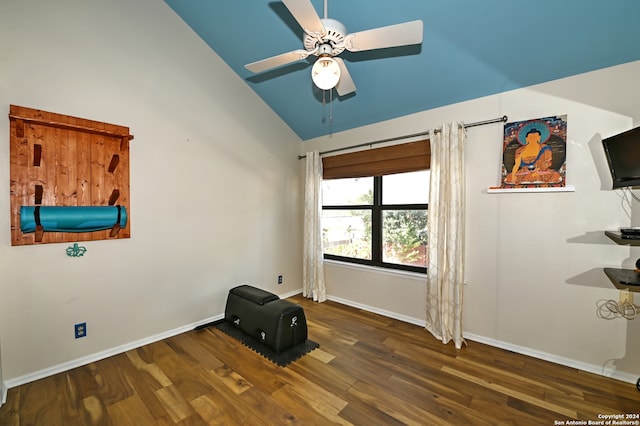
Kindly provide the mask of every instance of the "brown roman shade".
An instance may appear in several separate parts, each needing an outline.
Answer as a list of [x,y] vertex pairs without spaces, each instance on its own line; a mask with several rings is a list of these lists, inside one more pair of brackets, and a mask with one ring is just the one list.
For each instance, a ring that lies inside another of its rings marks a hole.
[[357,177],[376,176],[398,173],[409,172],[427,169],[430,167],[430,144],[428,139],[419,141],[378,148],[326,157],[322,157],[323,169],[323,179],[353,178]]

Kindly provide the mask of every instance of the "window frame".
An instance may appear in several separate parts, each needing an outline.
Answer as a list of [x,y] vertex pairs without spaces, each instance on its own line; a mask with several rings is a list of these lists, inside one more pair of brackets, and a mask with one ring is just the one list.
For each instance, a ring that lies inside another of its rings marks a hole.
[[323,253],[324,259],[371,266],[427,274],[427,267],[421,267],[387,262],[383,262],[382,226],[382,219],[384,210],[426,210],[428,215],[428,203],[406,204],[383,204],[383,175],[378,176],[373,176],[373,203],[365,205],[323,205],[322,210],[369,210],[371,213],[371,259],[366,259]]

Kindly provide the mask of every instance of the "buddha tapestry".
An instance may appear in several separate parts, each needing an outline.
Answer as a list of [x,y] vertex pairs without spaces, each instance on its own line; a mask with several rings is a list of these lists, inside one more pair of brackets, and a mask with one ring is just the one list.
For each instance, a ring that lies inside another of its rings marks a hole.
[[563,115],[509,123],[504,124],[503,154],[501,180],[501,188],[541,188],[566,187],[566,134],[567,128],[566,115]]

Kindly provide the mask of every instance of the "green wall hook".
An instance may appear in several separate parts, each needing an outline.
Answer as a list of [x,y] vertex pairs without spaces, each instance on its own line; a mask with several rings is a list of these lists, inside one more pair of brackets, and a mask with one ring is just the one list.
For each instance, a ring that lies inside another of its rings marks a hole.
[[85,247],[80,246],[76,243],[74,243],[73,246],[67,247],[66,252],[67,256],[72,257],[80,257],[84,255],[87,250]]

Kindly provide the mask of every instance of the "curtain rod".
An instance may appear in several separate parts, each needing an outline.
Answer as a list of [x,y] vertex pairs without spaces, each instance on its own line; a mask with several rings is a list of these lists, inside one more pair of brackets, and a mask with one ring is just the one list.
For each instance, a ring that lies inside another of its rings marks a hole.
[[[325,151],[318,153],[321,155],[362,147],[371,146],[377,144],[412,138],[420,136],[424,136],[429,134],[429,131],[389,138],[351,146]],[[465,124],[464,126],[465,130],[467,128],[485,125],[500,122],[507,122],[508,118],[505,114],[505,116],[498,118],[471,123]],[[306,158],[306,155],[298,155],[298,160]],[[438,133],[441,131],[435,128],[434,133]]]

